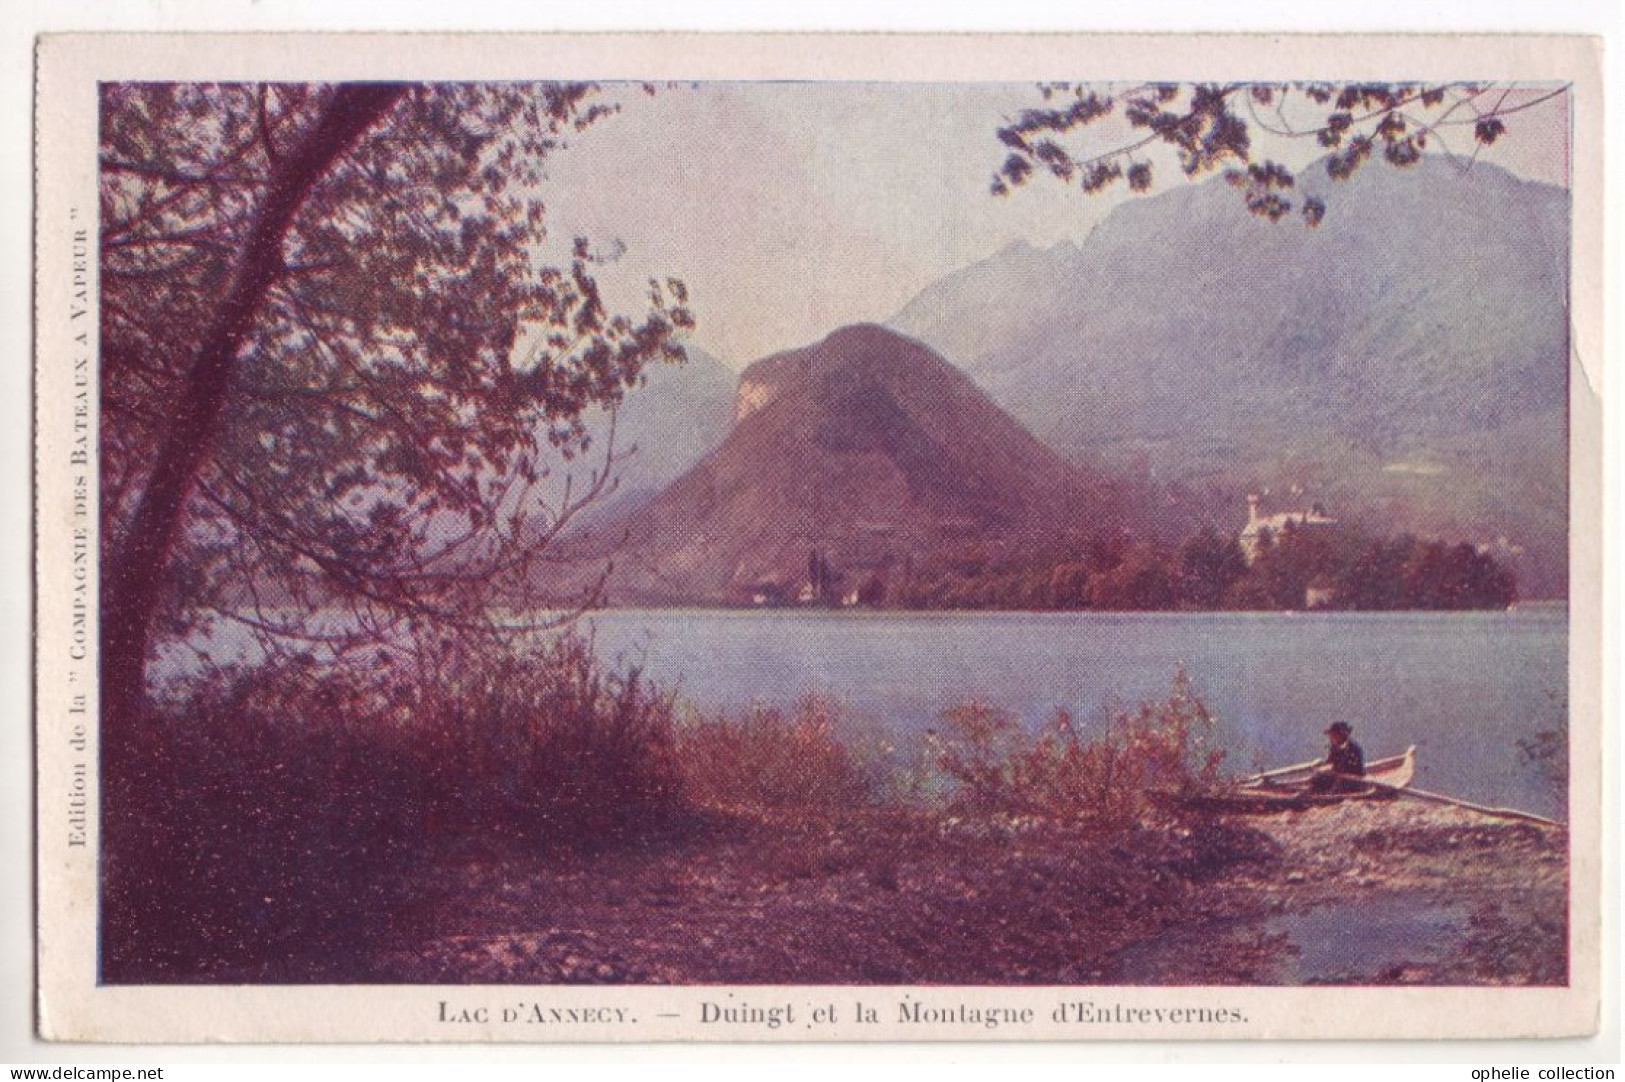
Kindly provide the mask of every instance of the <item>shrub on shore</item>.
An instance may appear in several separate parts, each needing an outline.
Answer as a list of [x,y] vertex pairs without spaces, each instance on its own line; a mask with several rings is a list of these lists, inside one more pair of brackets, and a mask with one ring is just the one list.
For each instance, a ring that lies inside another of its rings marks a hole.
[[434,827],[466,830],[471,827],[582,848],[598,848],[631,840],[671,819],[680,798],[673,745],[674,698],[652,686],[637,667],[606,672],[585,639],[565,635],[533,655],[494,651],[463,661],[420,688],[415,718],[389,726],[422,789],[422,804]]
[[879,794],[878,773],[838,734],[839,710],[830,700],[807,696],[791,711],[758,703],[742,714],[696,717],[677,728],[677,756],[687,799],[698,806],[727,811],[782,812],[827,815],[872,804]]
[[606,674],[582,639],[565,637],[530,655],[444,644],[411,673],[354,665],[321,666],[297,659],[197,682],[186,699],[149,708],[141,739],[103,748],[103,979],[114,981],[249,979],[263,981],[307,979],[348,958],[412,903],[399,895],[402,868],[436,843],[511,839],[533,848],[609,846],[650,837],[670,824],[680,804],[673,754],[671,698],[652,689],[637,670]]
[[1194,691],[1187,673],[1179,670],[1167,699],[1112,712],[1101,734],[1088,739],[1069,713],[1059,710],[1050,724],[1036,734],[1027,732],[1013,715],[979,702],[960,704],[943,713],[944,732],[937,739],[937,764],[953,786],[949,799],[960,811],[1071,821],[1102,829],[1120,829],[1141,823],[1152,814],[1154,794],[1191,792],[1214,785],[1225,753],[1215,745],[1216,720]]
[[1222,756],[1209,748],[1214,721],[1181,672],[1169,699],[1114,713],[1100,736],[1088,737],[1066,716],[1031,734],[1013,716],[981,703],[950,709],[929,766],[900,778],[892,753],[849,738],[836,705],[813,697],[788,710],[759,705],[744,713],[678,720],[672,697],[651,687],[638,670],[606,671],[586,641],[567,636],[528,654],[452,642],[429,644],[414,664],[318,664],[300,657],[198,679],[185,695],[150,706],[140,738],[104,747],[102,979],[111,983],[347,980],[373,946],[400,937],[423,900],[408,895],[414,863],[444,861],[446,852],[527,853],[647,844],[671,833],[689,809],[743,813],[762,822],[819,823],[859,813],[864,865],[880,881],[895,881],[905,851],[929,844],[939,811],[1039,818],[1107,831],[1139,828],[1150,814],[1147,793],[1209,783]]

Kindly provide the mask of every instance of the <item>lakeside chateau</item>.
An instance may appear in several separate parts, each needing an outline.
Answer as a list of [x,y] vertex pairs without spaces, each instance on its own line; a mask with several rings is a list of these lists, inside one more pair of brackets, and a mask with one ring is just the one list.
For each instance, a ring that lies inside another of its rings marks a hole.
[[1317,502],[1307,510],[1296,510],[1267,515],[1260,514],[1261,497],[1257,494],[1248,494],[1248,520],[1238,537],[1248,566],[1254,564],[1259,550],[1288,528],[1295,530],[1332,528],[1338,525],[1337,520],[1328,516],[1323,505]]

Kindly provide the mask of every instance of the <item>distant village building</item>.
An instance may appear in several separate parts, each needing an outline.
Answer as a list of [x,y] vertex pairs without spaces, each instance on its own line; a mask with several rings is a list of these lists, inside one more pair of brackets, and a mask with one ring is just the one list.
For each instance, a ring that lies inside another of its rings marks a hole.
[[[757,607],[797,606],[802,607],[879,607],[885,604],[887,589],[882,570],[868,571],[857,585],[848,588],[844,584],[849,576],[833,566],[820,550],[813,549],[808,555],[807,578],[803,580],[779,570],[746,572],[743,568],[736,571],[734,588],[736,599]],[[861,568],[853,568],[850,575],[864,574]]]
[[1288,511],[1266,516],[1260,514],[1260,497],[1256,493],[1247,496],[1249,520],[1238,537],[1248,566],[1252,565],[1267,539],[1277,538],[1288,529],[1318,529],[1338,526],[1337,520],[1327,516],[1323,505],[1316,503],[1307,510]]
[[1336,588],[1334,583],[1322,575],[1312,580],[1306,587],[1305,606],[1307,610],[1325,609],[1331,607],[1336,599]]
[[771,575],[740,582],[737,588],[752,605],[760,607],[776,607],[784,605],[790,600],[791,592],[781,578]]

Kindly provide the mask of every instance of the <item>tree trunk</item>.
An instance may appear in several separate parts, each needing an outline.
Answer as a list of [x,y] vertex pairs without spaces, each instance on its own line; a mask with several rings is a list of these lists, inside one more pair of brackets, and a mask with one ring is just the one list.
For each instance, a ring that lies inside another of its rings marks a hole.
[[405,93],[405,86],[384,84],[356,84],[340,86],[302,143],[276,165],[215,317],[202,335],[191,370],[178,396],[171,426],[158,451],[152,474],[138,502],[126,535],[116,543],[103,574],[101,621],[102,738],[115,744],[136,734],[144,696],[144,670],[154,615],[160,603],[174,540],[201,465],[212,446],[230,387],[236,355],[266,294],[283,267],[283,243],[290,224],[312,190],[336,160]]

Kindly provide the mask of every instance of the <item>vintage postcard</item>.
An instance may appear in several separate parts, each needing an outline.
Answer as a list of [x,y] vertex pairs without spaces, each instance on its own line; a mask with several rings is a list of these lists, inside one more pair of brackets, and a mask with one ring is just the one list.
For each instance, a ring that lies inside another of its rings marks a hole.
[[38,46],[37,352],[39,1029],[46,1038],[91,1041],[846,1041],[1568,1037],[1596,1032],[1602,979],[1600,642],[1601,50],[1586,38],[903,36],[156,36],[46,36]]

